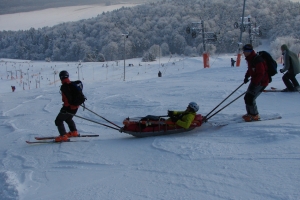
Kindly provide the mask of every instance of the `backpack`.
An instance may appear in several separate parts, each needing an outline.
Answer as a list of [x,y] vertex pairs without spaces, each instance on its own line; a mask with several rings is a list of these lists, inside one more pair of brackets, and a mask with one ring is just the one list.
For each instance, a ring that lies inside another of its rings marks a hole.
[[83,93],[82,94],[83,85],[81,81],[79,80],[75,81],[71,81],[71,83],[69,84],[67,84],[71,97],[67,97],[70,104],[73,105],[78,106],[82,104],[87,100]]
[[268,52],[264,51],[261,51],[257,53],[265,60],[268,69],[267,72],[268,73],[270,82],[272,81],[272,78],[271,77],[275,75],[276,73],[277,75],[277,63]]
[[254,58],[253,61],[254,63],[252,64],[262,62],[264,60],[266,63],[267,67],[267,71],[269,79],[269,83],[272,82],[272,78],[270,78],[276,74],[277,74],[277,63],[268,52],[264,51],[260,51]]

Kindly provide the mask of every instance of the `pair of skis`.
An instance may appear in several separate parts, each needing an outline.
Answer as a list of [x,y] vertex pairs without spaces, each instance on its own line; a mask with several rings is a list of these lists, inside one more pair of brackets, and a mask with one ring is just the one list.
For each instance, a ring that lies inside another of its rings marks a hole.
[[272,120],[282,119],[282,117],[280,116],[269,116],[271,117],[266,117],[259,119],[261,120],[254,121],[254,120],[249,122],[241,121],[237,121],[233,120],[228,122],[210,122],[211,125],[216,127],[220,127],[229,125],[230,124],[243,123],[247,123],[258,122]]
[[[31,144],[44,143],[63,143],[61,142],[55,142],[55,138],[58,136],[49,136],[47,137],[36,137],[34,138],[38,141],[26,141],[27,144]],[[100,135],[94,135],[89,134],[85,135],[79,135],[78,137],[97,137]],[[77,141],[73,141],[69,139],[66,141],[63,142],[75,142]],[[77,138],[77,137],[73,137],[76,138]]]

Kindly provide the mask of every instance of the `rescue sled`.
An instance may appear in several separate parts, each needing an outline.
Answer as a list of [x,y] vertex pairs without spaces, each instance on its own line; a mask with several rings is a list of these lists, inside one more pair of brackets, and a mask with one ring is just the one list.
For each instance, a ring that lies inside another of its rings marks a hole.
[[197,114],[194,120],[188,129],[185,129],[177,125],[173,122],[163,117],[149,115],[145,117],[126,118],[123,122],[124,127],[121,128],[120,132],[123,132],[131,135],[137,137],[145,137],[156,136],[172,134],[186,132],[190,131],[196,128],[201,126],[203,118],[201,114]]
[[204,117],[200,114],[196,115],[193,121],[188,129],[185,129],[177,125],[173,122],[164,117],[168,116],[151,116],[131,118],[126,118],[123,122],[123,127],[119,126],[116,124],[99,115],[93,111],[89,109],[82,104],[80,106],[101,118],[107,122],[111,124],[111,125],[104,124],[97,121],[80,116],[67,112],[65,113],[88,121],[110,128],[122,132],[129,134],[136,137],[145,137],[165,135],[179,133],[187,132],[199,127],[225,108],[231,104],[245,94],[246,92],[241,94],[230,102],[217,111],[215,113],[214,111],[231,96],[241,87],[244,85],[244,82],[239,86],[220,103]]

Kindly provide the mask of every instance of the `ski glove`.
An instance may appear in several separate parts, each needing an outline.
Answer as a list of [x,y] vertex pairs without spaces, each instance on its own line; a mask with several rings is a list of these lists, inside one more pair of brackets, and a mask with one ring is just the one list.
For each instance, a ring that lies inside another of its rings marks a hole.
[[174,116],[172,116],[171,119],[172,122],[177,122],[178,120],[178,118]]
[[247,77],[245,77],[244,80],[244,84],[248,83],[249,82],[249,78]]
[[168,111],[168,116],[171,117],[174,115],[174,111]]
[[282,73],[284,72],[283,69],[278,70]]

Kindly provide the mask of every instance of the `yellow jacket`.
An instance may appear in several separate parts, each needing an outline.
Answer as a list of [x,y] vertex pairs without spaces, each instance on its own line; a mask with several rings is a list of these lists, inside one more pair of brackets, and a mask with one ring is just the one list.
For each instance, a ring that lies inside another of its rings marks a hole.
[[178,116],[180,117],[178,121],[177,119],[176,125],[177,125],[186,129],[188,129],[193,121],[195,117],[196,113],[194,112],[178,111],[174,111],[174,116],[178,117]]

